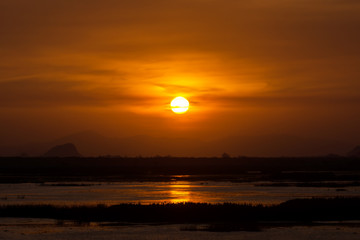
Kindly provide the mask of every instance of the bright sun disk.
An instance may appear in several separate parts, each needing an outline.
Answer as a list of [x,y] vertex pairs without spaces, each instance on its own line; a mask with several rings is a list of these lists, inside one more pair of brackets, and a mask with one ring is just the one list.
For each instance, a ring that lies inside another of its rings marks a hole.
[[172,111],[177,114],[183,114],[188,111],[189,107],[189,101],[185,98],[180,96],[175,98],[171,101],[170,107],[171,106]]

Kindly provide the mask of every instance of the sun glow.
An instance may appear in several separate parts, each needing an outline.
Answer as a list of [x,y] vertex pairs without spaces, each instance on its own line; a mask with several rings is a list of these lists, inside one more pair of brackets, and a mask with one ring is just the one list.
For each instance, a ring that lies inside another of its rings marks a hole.
[[189,101],[185,98],[180,96],[175,98],[171,101],[170,107],[171,106],[172,111],[177,114],[183,114],[188,111],[189,107]]

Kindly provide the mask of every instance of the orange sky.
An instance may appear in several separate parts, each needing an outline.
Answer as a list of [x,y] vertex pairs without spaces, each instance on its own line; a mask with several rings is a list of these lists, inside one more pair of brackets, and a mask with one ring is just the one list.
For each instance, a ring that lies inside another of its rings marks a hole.
[[[209,139],[238,135],[284,134],[332,139],[345,139],[353,144],[360,144],[360,30],[360,2],[356,0],[266,0],[243,1],[233,0],[131,0],[127,1],[107,0],[0,0],[0,145],[15,144],[36,141],[46,141],[84,130],[92,130],[107,136],[118,137],[139,135],[183,137]],[[170,100],[179,95],[189,98],[191,106],[189,112],[181,116],[173,114],[169,108]]]

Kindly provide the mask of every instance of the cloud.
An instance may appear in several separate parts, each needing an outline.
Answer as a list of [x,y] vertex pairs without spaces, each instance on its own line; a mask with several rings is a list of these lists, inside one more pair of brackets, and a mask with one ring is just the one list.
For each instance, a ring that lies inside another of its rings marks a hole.
[[126,94],[126,88],[121,88],[110,85],[103,86],[100,84],[94,84],[93,82],[52,80],[34,79],[28,78],[30,79],[24,79],[0,82],[0,107],[7,107],[42,108],[51,107],[94,107],[121,106],[147,105],[147,103],[152,97],[142,95],[136,96],[137,95]]
[[[264,120],[270,114],[275,120],[271,123],[283,126],[291,109],[294,118],[303,119],[302,108],[310,116],[316,115],[320,122],[329,121],[329,117],[320,114],[325,111],[340,115],[346,110],[359,108],[360,68],[360,34],[358,30],[360,23],[360,2],[355,0],[257,0],[251,1],[221,0],[123,0],[75,0],[5,0],[0,2],[0,105],[3,115],[10,114],[12,109],[45,112],[51,109],[75,107],[90,112],[90,108],[104,109],[123,114],[128,111],[138,113],[151,112],[159,117],[175,94],[186,94],[193,106],[188,122],[212,118],[215,123],[203,132],[220,125],[229,131],[240,122],[247,116],[248,130],[262,127],[263,122],[250,118],[255,115]],[[226,111],[227,116],[208,113],[220,110]],[[140,115],[138,123],[147,121],[150,116]],[[345,118],[337,121],[340,129],[345,123]],[[359,116],[346,118],[358,123]],[[151,131],[150,124],[138,129]],[[196,115],[203,108],[209,112]],[[253,109],[242,115],[244,108]],[[309,131],[318,129],[314,125]],[[116,129],[117,125],[113,123],[112,127]]]

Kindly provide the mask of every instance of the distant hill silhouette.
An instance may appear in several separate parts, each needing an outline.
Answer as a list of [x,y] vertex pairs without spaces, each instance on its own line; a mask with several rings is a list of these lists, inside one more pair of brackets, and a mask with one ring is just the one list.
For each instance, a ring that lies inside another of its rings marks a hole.
[[0,156],[21,156],[24,151],[30,156],[42,156],[44,152],[56,145],[61,145],[65,143],[73,143],[83,156],[104,156],[108,155],[117,156],[169,156],[189,157],[193,156],[202,157],[220,157],[224,152],[233,157],[240,156],[270,157],[287,156],[325,156],[331,153],[339,155],[346,155],[349,149],[355,143],[351,143],[341,140],[341,141],[326,139],[307,138],[303,137],[287,135],[263,135],[249,136],[237,135],[229,137],[212,140],[203,139],[172,137],[156,137],[141,135],[130,137],[114,138],[116,137],[107,137],[92,131],[85,131],[76,133],[48,142],[42,142],[34,143],[18,146],[0,146]]
[[346,154],[349,148],[348,144],[337,141],[322,139],[305,138],[288,135],[268,135],[246,136],[236,136],[212,140],[202,140],[190,138],[166,137],[153,137],[144,135],[122,138],[112,138],[104,136],[92,131],[84,131],[67,136],[57,140],[52,143],[54,145],[66,142],[73,142],[84,156],[114,155],[123,156],[154,156],[159,155],[164,156],[168,155],[186,157],[195,156],[208,156],[206,157],[220,156],[225,152],[231,156],[308,156],[316,156],[325,155],[333,151],[340,154]]
[[43,155],[46,157],[80,157],[81,155],[77,150],[74,144],[70,143],[65,143],[67,144],[59,145],[58,145],[52,148],[47,152]]
[[348,153],[349,158],[350,157],[360,157],[360,146],[357,146],[352,150]]

